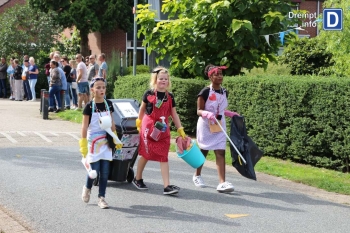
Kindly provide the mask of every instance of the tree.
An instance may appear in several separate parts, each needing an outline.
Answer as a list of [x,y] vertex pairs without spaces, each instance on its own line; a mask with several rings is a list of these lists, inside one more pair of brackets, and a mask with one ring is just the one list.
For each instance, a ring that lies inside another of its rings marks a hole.
[[339,76],[345,76],[350,77],[350,66],[349,62],[350,58],[350,21],[348,20],[350,17],[349,4],[350,6],[350,0],[345,0],[341,1],[337,0],[328,0],[323,3],[323,8],[339,8],[343,9],[343,30],[339,31],[324,31],[323,29],[322,22],[320,25],[321,30],[319,35],[319,39],[320,43],[325,45],[327,50],[328,51],[333,54],[333,58],[335,62],[334,66],[330,67],[330,73],[334,73]]
[[252,0],[248,1],[232,0],[184,0],[180,1],[174,0],[163,0],[162,12],[169,14],[169,20],[158,22],[154,21],[155,13],[150,10],[148,5],[138,5],[137,16],[137,21],[141,26],[138,35],[145,34],[144,45],[148,45],[147,52],[155,51],[159,56],[157,60],[169,57],[171,61],[171,68],[178,70],[181,76],[202,76],[204,68],[209,63],[229,66],[225,74],[232,75],[240,74],[242,68],[252,69],[254,67],[262,67],[266,68],[269,61],[275,61],[280,42],[277,36],[270,36],[269,45],[263,36],[286,30],[288,24],[287,13],[291,10],[287,0],[272,0],[268,1]]
[[74,58],[76,54],[80,52],[80,38],[78,30],[75,28],[74,28],[71,33],[71,35],[68,39],[64,34],[65,33],[61,33],[61,36],[60,43],[56,43],[58,44],[55,46],[55,49],[61,52],[61,53],[69,57],[67,58]]
[[91,32],[99,32],[112,31],[118,27],[126,32],[132,29],[133,21],[132,8],[133,4],[133,0],[56,0],[52,1],[42,0],[29,0],[29,4],[35,9],[44,12],[52,11],[57,13],[57,17],[54,18],[61,25],[66,28],[70,28],[74,26],[79,30],[81,39],[81,44],[80,48],[82,54],[88,54],[88,34]]
[[50,13],[36,12],[26,4],[24,5],[17,5],[9,9],[0,15],[0,53],[6,56],[23,56],[23,54],[36,54],[40,51],[49,52],[50,48],[54,45],[58,36],[62,29],[53,19],[54,14]]

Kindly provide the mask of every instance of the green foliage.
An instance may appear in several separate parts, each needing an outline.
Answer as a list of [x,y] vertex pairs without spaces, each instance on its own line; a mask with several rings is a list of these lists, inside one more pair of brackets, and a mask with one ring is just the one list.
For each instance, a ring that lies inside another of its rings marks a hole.
[[277,63],[270,62],[267,67],[266,69],[262,68],[254,68],[251,70],[244,69],[242,70],[245,76],[267,75],[289,75],[291,71],[291,70],[287,65],[283,64],[277,62]]
[[[246,76],[226,77],[223,85],[229,92],[229,104],[228,109],[239,113],[245,117],[249,134],[259,147],[264,150],[265,154],[279,158],[337,170],[342,170],[345,166],[345,160],[349,159],[350,149],[350,141],[348,137],[350,130],[350,114],[347,110],[350,106],[350,80],[333,77],[297,76]],[[197,95],[202,88],[208,85],[208,81],[188,79],[171,78],[178,112],[187,133],[195,134],[198,116],[196,114],[196,105]],[[115,83],[114,98],[134,98],[140,101],[144,92],[149,88],[149,75],[139,75],[135,76],[126,76],[120,79]]]
[[256,171],[261,172],[275,176],[281,177],[285,179],[319,188],[331,192],[342,193],[340,194],[350,195],[350,174],[345,174],[335,171],[334,171],[312,167],[308,165],[302,165],[294,163],[290,161],[281,161],[281,160],[265,156],[256,164],[255,169]]
[[[107,98],[111,98],[113,96],[114,90],[114,84],[115,82],[119,77],[124,75],[124,70],[121,69],[121,62],[120,52],[118,51],[112,50],[111,57],[108,58],[106,62],[107,62],[108,66],[107,75],[107,92],[106,94]],[[127,66],[126,65],[126,62],[124,58],[123,63],[123,67]]]
[[330,71],[326,69],[334,64],[332,57],[332,53],[326,50],[326,45],[319,42],[317,38],[309,39],[305,38],[300,40],[297,40],[290,44],[285,49],[281,57],[280,62],[286,64],[290,69],[292,75],[305,75],[309,74],[320,75],[330,75]]
[[[339,31],[323,31],[322,21],[319,26],[320,30],[320,34],[317,36],[321,43],[326,47],[327,51],[333,54],[333,58],[335,63],[334,66],[328,68],[327,70],[329,73],[333,73],[338,76],[349,77],[350,75],[350,62],[349,64],[350,57],[350,46],[349,48],[350,40],[350,19],[350,12],[349,10],[350,0],[344,0],[340,1],[332,0],[328,0],[323,2],[323,8],[339,8],[343,9],[343,30]],[[322,15],[319,17],[322,18]]]
[[149,5],[138,5],[137,16],[137,21],[141,28],[137,34],[145,34],[144,45],[148,45],[147,52],[155,51],[159,55],[156,62],[167,57],[171,60],[171,69],[180,77],[190,77],[203,76],[204,67],[210,63],[220,65],[225,65],[229,67],[225,72],[229,75],[236,75],[240,73],[242,68],[252,69],[254,67],[266,67],[269,61],[274,61],[280,43],[277,37],[271,37],[269,46],[262,35],[270,34],[286,30],[289,22],[285,17],[290,10],[289,1],[285,0],[261,1],[245,1],[227,0],[223,1],[213,0],[185,0],[181,1],[163,0],[162,12],[169,14],[169,20],[157,22],[154,19],[157,14],[149,9]]
[[[137,65],[136,68],[136,74],[146,74],[144,73],[149,74],[151,72],[150,69],[150,67],[146,65]],[[134,67],[130,66],[128,67],[127,68],[127,73],[125,74],[133,74],[133,68]]]
[[[201,89],[205,86],[205,82],[198,80],[187,80],[184,84],[184,80],[179,78],[171,78],[172,88],[171,92],[175,93],[174,94],[176,104],[176,108],[181,120],[182,124],[185,128],[187,133],[195,134],[196,128],[196,123],[198,118],[196,113],[197,109],[196,104],[197,99],[197,95]],[[137,100],[141,103],[143,94],[149,87],[150,77],[150,73],[146,74],[141,74],[134,76],[125,76],[120,78],[115,84],[114,94],[114,98],[133,98]]]
[[54,18],[59,24],[66,28],[66,27],[70,28],[74,26],[79,30],[81,38],[81,52],[86,53],[88,42],[88,33],[97,31],[102,32],[107,31],[111,31],[117,28],[117,27],[125,31],[128,31],[132,29],[133,21],[132,8],[133,4],[133,0],[125,0],[121,1],[109,0],[77,0],[73,1],[69,0],[57,0],[53,1],[41,0],[29,0],[29,3],[32,8],[38,11],[47,12],[58,12],[57,17]]
[[40,51],[49,51],[51,47],[55,44],[57,38],[62,29],[53,19],[56,14],[53,12],[49,13],[41,12],[37,12],[26,4],[24,5],[17,5],[8,9],[0,15],[0,53],[6,56],[10,56],[21,57],[26,54],[33,56]]
[[61,38],[60,42],[57,43],[55,47],[57,48],[56,50],[60,51],[62,55],[63,54],[66,55],[69,59],[75,57],[76,54],[80,52],[80,44],[81,40],[79,35],[79,31],[75,28],[73,28],[73,31],[70,38],[67,38],[62,32],[61,34]]

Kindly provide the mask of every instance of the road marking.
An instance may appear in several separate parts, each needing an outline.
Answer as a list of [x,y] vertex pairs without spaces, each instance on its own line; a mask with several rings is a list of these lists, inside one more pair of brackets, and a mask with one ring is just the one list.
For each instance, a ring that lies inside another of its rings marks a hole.
[[249,214],[225,214],[227,217],[232,218],[237,218],[249,216]]
[[22,133],[24,132],[18,131],[17,132],[18,134],[22,136],[26,136],[26,134]]
[[71,133],[67,133],[65,134],[69,135],[78,140],[80,140],[80,138],[75,135]]
[[17,141],[12,137],[6,133],[2,132],[1,134],[5,136],[7,139],[13,143],[17,143]]
[[55,136],[59,136],[59,134],[51,132],[50,133]]
[[42,134],[38,132],[32,132],[42,138],[44,140],[48,142],[52,142],[52,141]]

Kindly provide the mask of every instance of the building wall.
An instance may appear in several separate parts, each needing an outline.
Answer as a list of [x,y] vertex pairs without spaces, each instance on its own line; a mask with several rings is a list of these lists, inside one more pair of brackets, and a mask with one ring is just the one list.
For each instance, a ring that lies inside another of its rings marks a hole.
[[119,29],[116,30],[111,32],[105,33],[101,33],[100,38],[101,36],[101,51],[106,54],[107,58],[110,56],[113,50],[126,53],[126,34],[123,30]]
[[4,12],[5,10],[14,6],[18,4],[21,5],[25,4],[26,0],[0,0],[0,14]]
[[91,33],[88,35],[89,43],[89,47],[92,55],[96,55],[96,56],[102,53],[103,51],[101,49],[101,34],[98,32],[93,32],[95,33]]
[[[309,1],[305,0],[307,1],[301,1],[299,7],[300,10],[307,10],[310,14],[316,13],[316,18],[323,12],[323,1],[311,0],[313,1]],[[319,28],[317,26],[315,27],[311,25],[310,26],[311,22],[315,21],[316,19],[305,19],[303,25],[299,25],[306,31],[300,31],[299,34],[302,35],[310,35],[310,38],[318,35]],[[318,3],[319,1],[319,6],[318,7]]]

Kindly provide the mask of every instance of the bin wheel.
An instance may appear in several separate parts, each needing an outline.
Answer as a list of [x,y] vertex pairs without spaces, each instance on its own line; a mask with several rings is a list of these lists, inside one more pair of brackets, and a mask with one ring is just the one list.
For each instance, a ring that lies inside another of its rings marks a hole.
[[94,186],[98,186],[99,184],[99,175],[96,175],[98,176],[94,179],[93,184]]
[[127,177],[127,182],[130,183],[133,181],[134,177],[134,173],[133,168],[130,167],[129,170]]

